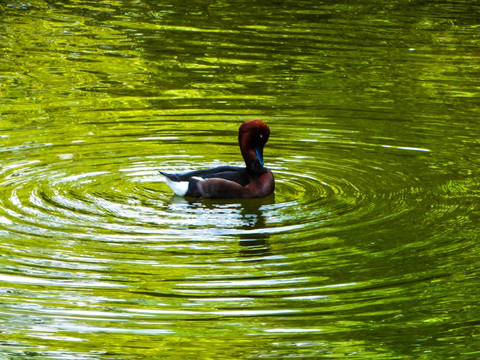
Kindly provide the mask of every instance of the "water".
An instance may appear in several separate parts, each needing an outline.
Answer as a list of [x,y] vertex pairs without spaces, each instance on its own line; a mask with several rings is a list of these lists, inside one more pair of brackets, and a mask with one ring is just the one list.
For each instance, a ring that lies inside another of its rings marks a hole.
[[[479,5],[470,1],[418,2],[414,1],[341,3],[309,1],[244,3],[240,2],[68,1],[5,1],[0,6],[0,119],[0,358],[64,359],[191,358],[246,359],[250,358],[473,359],[480,355],[478,294],[480,193],[479,168]],[[276,179],[276,194],[264,199],[191,202],[174,196],[157,171],[193,170],[225,164],[242,164],[236,138],[239,124],[254,117],[266,121],[273,132],[263,154]]]

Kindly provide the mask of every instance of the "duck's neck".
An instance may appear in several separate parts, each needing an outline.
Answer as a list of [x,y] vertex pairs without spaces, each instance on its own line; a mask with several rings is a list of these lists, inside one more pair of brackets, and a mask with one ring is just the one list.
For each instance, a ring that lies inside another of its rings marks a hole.
[[245,159],[246,166],[247,172],[248,173],[252,175],[260,175],[266,172],[266,169],[259,161],[256,156],[255,159]]

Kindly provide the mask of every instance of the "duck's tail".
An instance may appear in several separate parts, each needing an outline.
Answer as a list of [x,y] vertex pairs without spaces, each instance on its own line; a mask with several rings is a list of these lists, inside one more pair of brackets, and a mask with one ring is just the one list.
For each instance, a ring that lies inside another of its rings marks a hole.
[[166,182],[176,195],[183,196],[187,193],[189,186],[189,181],[180,181],[177,174],[169,174],[162,171],[158,172],[163,175],[166,179]]

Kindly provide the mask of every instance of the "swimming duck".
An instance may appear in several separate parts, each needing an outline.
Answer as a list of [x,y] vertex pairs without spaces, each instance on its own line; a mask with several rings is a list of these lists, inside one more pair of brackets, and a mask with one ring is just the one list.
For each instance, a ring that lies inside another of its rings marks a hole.
[[244,122],[240,127],[238,138],[240,148],[246,167],[222,166],[210,169],[194,171],[182,174],[171,174],[160,171],[175,194],[188,197],[196,197],[197,199],[208,198],[251,198],[264,197],[272,193],[275,187],[273,174],[270,170],[264,167],[263,153],[263,149],[270,135],[270,129],[262,120],[252,120]]

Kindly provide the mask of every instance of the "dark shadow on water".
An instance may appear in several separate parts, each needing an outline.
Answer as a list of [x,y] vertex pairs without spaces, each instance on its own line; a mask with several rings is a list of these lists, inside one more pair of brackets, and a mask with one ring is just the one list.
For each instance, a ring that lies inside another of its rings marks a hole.
[[[237,230],[244,230],[238,233],[240,247],[239,252],[241,257],[262,258],[271,255],[270,248],[268,242],[270,236],[266,222],[265,213],[262,208],[263,206],[275,204],[275,193],[263,198],[243,199],[208,199],[198,200],[188,199],[190,205],[200,204],[204,206],[208,209],[214,209],[219,206],[233,204],[240,204],[240,213],[243,225]],[[185,203],[187,199],[178,196],[174,196],[170,199],[170,203]]]
[[249,199],[242,201],[242,215],[244,218],[249,220],[248,225],[244,227],[245,231],[240,234],[239,241],[240,248],[239,251],[241,257],[265,257],[271,254],[270,248],[268,242],[270,236],[267,230],[265,212],[260,208],[265,205],[270,205],[275,203],[275,194],[271,194],[270,196],[260,199]]

